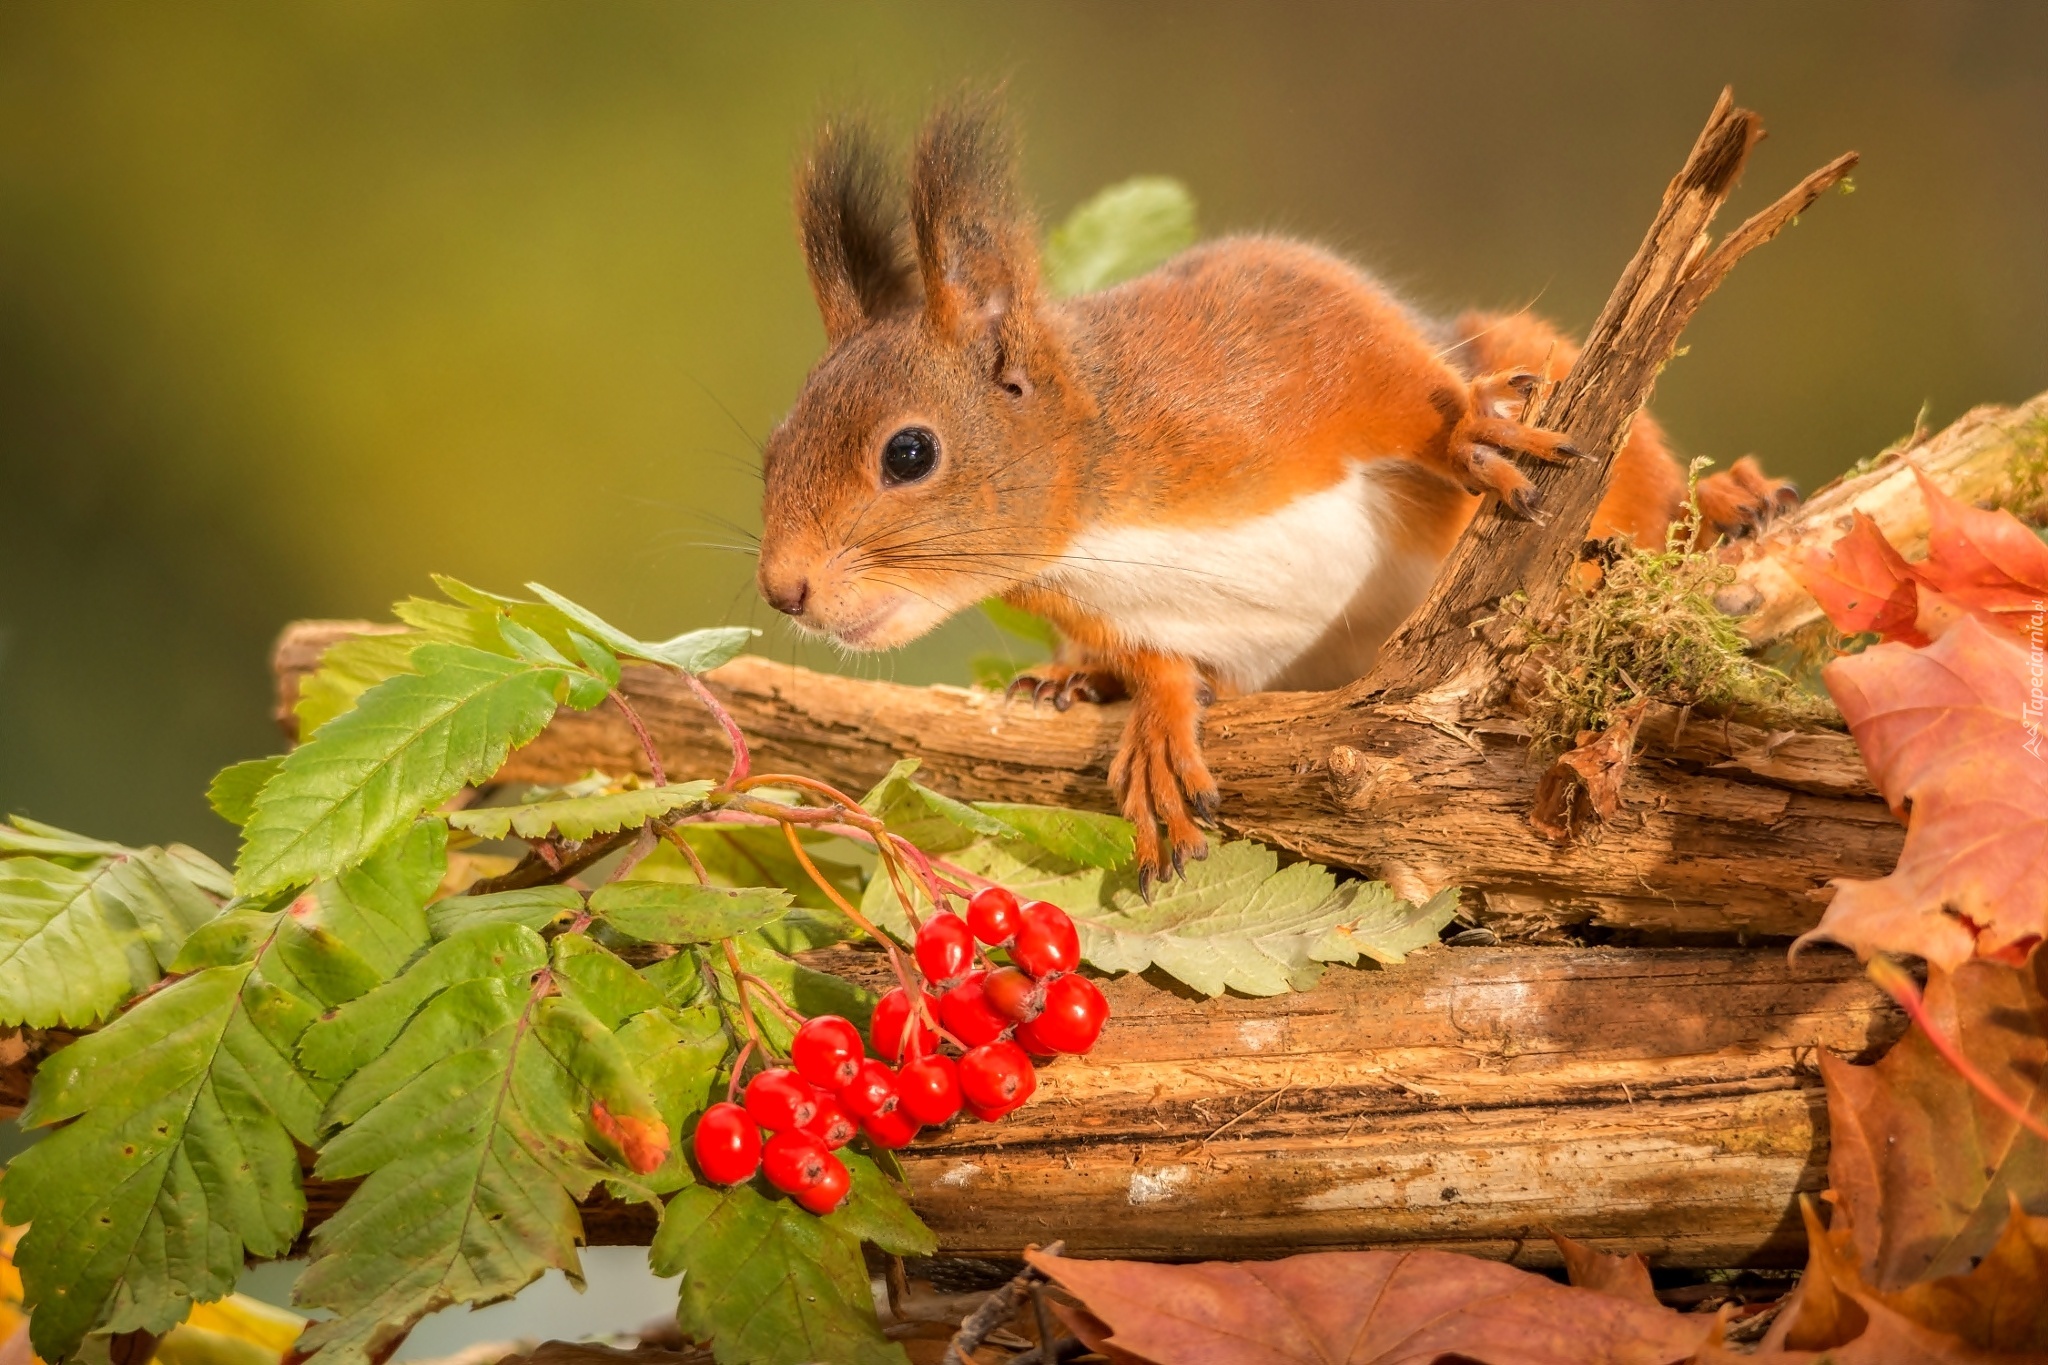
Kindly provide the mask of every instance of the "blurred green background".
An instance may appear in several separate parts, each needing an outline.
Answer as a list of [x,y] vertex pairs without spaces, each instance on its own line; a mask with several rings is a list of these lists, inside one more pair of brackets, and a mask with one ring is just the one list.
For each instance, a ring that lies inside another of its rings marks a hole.
[[374,615],[439,569],[499,589],[539,577],[647,635],[726,620],[762,624],[773,656],[912,681],[964,678],[966,656],[999,643],[987,623],[966,619],[900,656],[849,659],[792,641],[753,596],[740,528],[756,526],[755,449],[821,348],[786,208],[790,162],[822,110],[862,104],[906,130],[925,101],[963,81],[1007,80],[1026,141],[1025,181],[1049,218],[1127,174],[1163,171],[1191,185],[1208,231],[1272,227],[1346,249],[1425,307],[1532,304],[1577,329],[1589,323],[1724,81],[1772,127],[1735,209],[1749,211],[1843,148],[1865,153],[1854,198],[1825,200],[1797,230],[1749,260],[1704,311],[1655,401],[1686,450],[1728,458],[1751,450],[1811,486],[1905,431],[1924,400],[1938,423],[1976,402],[2018,400],[2048,384],[2048,6],[1947,3],[1436,5],[471,3],[10,3],[0,27],[0,806],[122,840],[184,839],[226,856],[233,841],[199,796],[216,767],[279,747],[269,715],[268,645],[292,617]]

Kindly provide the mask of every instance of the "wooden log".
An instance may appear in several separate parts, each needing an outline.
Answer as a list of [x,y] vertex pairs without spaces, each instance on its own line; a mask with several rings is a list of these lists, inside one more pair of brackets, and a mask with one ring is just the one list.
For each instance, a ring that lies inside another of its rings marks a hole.
[[[998,1126],[963,1123],[925,1135],[902,1155],[916,1206],[950,1254],[1014,1256],[1025,1243],[1064,1238],[1076,1253],[1158,1258],[1263,1256],[1333,1248],[1454,1249],[1538,1266],[1556,1263],[1546,1227],[1670,1266],[1798,1265],[1804,1252],[1796,1199],[1826,1186],[1825,1100],[1813,1058],[1818,1047],[1867,1061],[1896,1038],[1904,1022],[1846,955],[1812,954],[1789,969],[1781,953],[1745,950],[1524,948],[1432,949],[1388,970],[1336,969],[1309,995],[1196,1001],[1135,976],[1106,983],[1115,1021],[1093,1054],[1048,1066],[1033,1102]],[[654,1227],[647,1209],[601,1199],[585,1206],[586,1235],[595,1243],[644,1244]],[[834,970],[875,975],[874,954],[840,951],[811,957]],[[311,1224],[332,1213],[348,1189],[314,1183]]]

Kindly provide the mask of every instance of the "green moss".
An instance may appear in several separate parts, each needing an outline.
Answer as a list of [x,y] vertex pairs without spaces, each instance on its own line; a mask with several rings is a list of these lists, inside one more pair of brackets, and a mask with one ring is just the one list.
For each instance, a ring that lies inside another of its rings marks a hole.
[[1689,552],[1697,512],[1674,527],[1664,549],[1646,550],[1624,543],[1607,565],[1601,585],[1575,600],[1559,621],[1536,622],[1522,610],[1518,626],[1541,677],[1530,704],[1529,724],[1537,750],[1550,753],[1573,745],[1580,731],[1605,728],[1619,708],[1642,697],[1774,728],[1841,723],[1827,698],[1751,655],[1734,619],[1714,606],[1715,593],[1733,581],[1735,572],[1708,553]]
[[2013,429],[2011,433],[2014,453],[2011,460],[2012,490],[2000,505],[2022,517],[2040,517],[2048,507],[2048,414],[2043,414]]

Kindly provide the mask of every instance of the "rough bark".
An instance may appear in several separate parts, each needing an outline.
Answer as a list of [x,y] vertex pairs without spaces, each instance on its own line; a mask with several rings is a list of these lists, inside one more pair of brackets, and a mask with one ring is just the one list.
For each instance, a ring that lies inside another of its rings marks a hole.
[[[1845,955],[1810,955],[1790,970],[1776,951],[1517,948],[1427,950],[1397,970],[1335,970],[1307,996],[1194,1001],[1135,977],[1106,984],[1115,1022],[1092,1055],[1047,1067],[1036,1099],[999,1126],[965,1123],[926,1135],[902,1155],[916,1205],[949,1254],[1014,1256],[1023,1245],[1064,1238],[1074,1253],[1162,1258],[1273,1255],[1308,1249],[1438,1247],[1547,1266],[1557,1257],[1546,1228],[1673,1266],[1794,1265],[1804,1254],[1796,1197],[1826,1186],[1825,1100],[1812,1055],[1819,1046],[1867,1060],[1901,1032],[1902,1020]],[[646,1209],[603,1201],[585,1206],[586,1231],[593,1243],[645,1243],[654,1226]],[[311,1223],[331,1214],[348,1190],[314,1184]],[[867,954],[838,952],[825,965],[859,974]]]
[[1539,615],[1547,613],[1570,587],[1572,566],[1610,481],[1616,453],[1691,315],[1743,255],[1774,236],[1854,167],[1858,157],[1847,153],[1816,172],[1715,244],[1708,231],[1764,130],[1758,116],[1735,105],[1725,89],[1684,165],[1668,186],[1652,226],[1612,292],[1569,375],[1538,397],[1528,420],[1540,427],[1568,434],[1588,459],[1529,471],[1543,508],[1535,521],[1520,520],[1494,502],[1482,508],[1453,550],[1429,595],[1382,652],[1371,675],[1354,688],[1362,694],[1400,698],[1436,693],[1446,705],[1470,715],[1488,707],[1501,682],[1494,645],[1471,628],[1510,593],[1525,592]]

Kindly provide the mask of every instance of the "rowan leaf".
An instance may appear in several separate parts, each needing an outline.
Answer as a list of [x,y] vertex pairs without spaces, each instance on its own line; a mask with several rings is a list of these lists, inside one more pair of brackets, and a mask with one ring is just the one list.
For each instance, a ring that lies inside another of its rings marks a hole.
[[[1156,966],[1206,995],[1230,989],[1259,996],[1308,989],[1328,962],[1398,962],[1409,952],[1431,943],[1455,912],[1455,894],[1447,892],[1420,908],[1398,898],[1381,883],[1338,882],[1326,869],[1302,862],[1281,870],[1272,850],[1248,840],[1221,845],[1206,860],[1190,865],[1184,878],[1155,887],[1149,904],[1139,891],[1135,869],[1106,870],[1078,866],[1022,841],[985,840],[947,855],[957,865],[1008,887],[1021,897],[1047,900],[1067,910],[1079,929],[1084,960],[1105,971],[1140,971]],[[868,888],[863,909],[880,926],[908,936],[908,921],[887,879],[877,878]]]
[[447,939],[470,927],[486,924],[517,924],[536,931],[559,922],[584,909],[583,894],[568,886],[548,885],[495,893],[450,897],[434,903],[426,912],[431,933],[436,940]]
[[789,894],[777,888],[695,886],[666,881],[628,879],[604,884],[589,895],[589,909],[620,933],[644,942],[677,944],[713,942],[760,928],[780,916],[792,903]]
[[826,1219],[841,1233],[853,1239],[874,1244],[883,1251],[900,1256],[930,1256],[937,1251],[937,1238],[920,1220],[898,1188],[873,1159],[847,1147],[837,1153],[852,1177],[848,1201]]
[[431,942],[426,909],[447,871],[446,826],[440,819],[424,819],[381,847],[359,864],[312,887],[314,905],[297,920],[303,928],[323,928],[368,964],[381,980],[395,975]]
[[928,852],[944,852],[964,846],[977,837],[1017,838],[1019,833],[999,816],[986,813],[969,804],[941,794],[914,781],[911,775],[920,767],[919,759],[899,759],[862,799],[862,807],[886,824],[890,830]]
[[1196,237],[1195,205],[1186,187],[1172,178],[1144,175],[1110,186],[1077,208],[1046,238],[1042,261],[1048,285],[1056,295],[1067,296],[1101,290],[1150,270],[1191,245]]
[[649,1256],[658,1275],[682,1275],[676,1319],[686,1337],[709,1342],[720,1365],[796,1365],[828,1360],[837,1365],[908,1365],[903,1349],[885,1337],[876,1321],[858,1239],[783,1198],[770,1198],[749,1183],[722,1189],[695,1184],[676,1192],[666,1207]]
[[293,710],[299,740],[310,740],[332,719],[351,710],[366,691],[392,677],[417,672],[412,663],[413,650],[433,638],[423,632],[380,629],[374,633],[352,636],[339,640],[324,651],[314,672],[301,681]]
[[256,895],[340,872],[467,784],[494,775],[511,749],[535,737],[553,715],[563,675],[466,646],[434,643],[420,646],[412,657],[420,672],[392,677],[365,692],[353,710],[329,723],[289,756],[258,798],[246,828],[236,886],[244,895]]
[[491,1302],[511,1295],[552,1267],[581,1283],[576,1247],[582,1231],[575,1203],[604,1178],[631,1178],[591,1150],[608,1129],[622,1134],[643,1161],[659,1144],[660,1112],[615,1035],[573,1000],[552,994],[545,974],[523,979],[492,964],[482,975],[441,988],[414,1014],[390,1048],[354,1074],[336,1093],[322,1121],[333,1132],[315,1169],[322,1179],[363,1179],[340,1211],[313,1234],[311,1260],[295,1287],[295,1302],[336,1315],[310,1326],[299,1347],[323,1365],[380,1361],[423,1315],[453,1304]]
[[218,914],[221,906],[194,880],[196,853],[182,859],[161,848],[127,849],[18,823],[3,834],[14,849],[41,848],[54,857],[25,852],[0,858],[0,1023],[11,1025],[85,1027],[110,1016],[132,996],[156,982],[171,965],[190,934]]
[[164,1331],[184,1318],[193,1303],[230,1293],[246,1259],[283,1256],[296,1238],[304,1213],[296,1143],[313,1144],[324,1090],[300,1074],[288,1060],[298,1034],[314,1018],[314,1006],[270,981],[259,940],[243,962],[204,968],[151,995],[102,1029],[70,1045],[38,1070],[23,1126],[63,1125],[11,1161],[4,1184],[10,1220],[32,1224],[17,1251],[37,1354],[54,1362],[72,1355],[88,1331]]
[[[815,911],[832,911],[833,901],[811,879],[794,856],[781,828],[686,823],[676,831],[692,846],[713,884],[733,887],[778,886],[790,892],[796,906]],[[807,856],[834,887],[850,900],[858,900],[875,860],[871,851],[842,837],[799,834]],[[672,845],[664,844],[636,867],[635,877],[697,883],[696,872]],[[840,941],[850,933],[852,926],[835,912],[826,919],[843,925]]]
[[224,819],[238,827],[245,825],[253,812],[256,797],[282,765],[284,754],[239,762],[223,769],[214,777],[207,790],[207,799],[211,807]]
[[695,630],[662,642],[646,642],[629,635],[582,606],[540,584],[528,582],[527,587],[588,636],[619,655],[665,664],[693,673],[707,672],[737,656],[759,631],[742,626]]
[[135,851],[127,846],[76,834],[17,814],[9,817],[0,827],[0,858],[28,854],[39,855],[75,867],[82,867],[100,858],[124,856]]
[[625,1019],[661,1005],[663,994],[623,960],[582,933],[558,936],[551,944],[551,966],[558,989],[610,1028],[616,1029]]
[[1864,755],[1874,782],[1908,829],[1896,870],[1880,880],[1838,880],[1836,894],[1818,926],[1798,942],[1828,938],[1866,955],[1876,951],[1919,956],[1952,970],[1974,955],[2017,960],[2048,934],[2048,766],[2038,712],[2031,713],[2028,655],[1974,618],[1964,618],[1924,649],[1889,643],[1828,663],[1822,675]]
[[[651,1089],[669,1134],[683,1134],[691,1130],[697,1115],[723,1094],[718,1076],[733,1047],[716,1008],[707,1002],[678,1008],[654,1008],[633,1016],[617,1031],[618,1043]],[[663,1164],[642,1174],[641,1186],[657,1194],[665,1194],[695,1182],[684,1144],[676,1141]]]
[[548,947],[534,931],[516,923],[482,923],[462,930],[428,950],[401,975],[327,1013],[306,1029],[298,1044],[297,1061],[309,1074],[330,1081],[345,1080],[379,1059],[418,1011],[437,995],[459,983],[492,977],[518,982],[526,980],[548,963]]
[[[1887,1294],[1924,1279],[1963,1273],[1996,1242],[2014,1196],[2031,1215],[2048,1216],[2048,1144],[1973,1091],[1915,1027],[1872,1066],[1853,1065],[1822,1051],[1820,1061],[1827,1088],[1830,1132],[1829,1181],[1851,1223],[1858,1273],[1876,1291]],[[1931,970],[1924,998],[1929,1016],[1980,1072],[2037,1118],[2048,1120],[2048,957],[2039,954],[2020,971],[1990,962],[1967,962],[1954,971]]]
[[700,807],[713,785],[709,780],[559,799],[541,800],[518,805],[474,808],[450,815],[449,823],[483,839],[504,839],[508,834],[537,839],[553,832],[568,840],[581,841],[598,834],[633,828],[670,813]]
[[1177,1265],[1055,1257],[1031,1250],[1026,1259],[1079,1299],[1094,1323],[1083,1323],[1082,1339],[1098,1349],[1103,1340],[1124,1359],[1191,1365],[1223,1364],[1388,1365],[1455,1359],[1511,1365],[1667,1365],[1690,1358],[1717,1328],[1703,1315],[1684,1315],[1652,1303],[1561,1285],[1546,1277],[1481,1258],[1434,1251],[1318,1253],[1260,1262]]
[[978,802],[974,807],[983,814],[995,817],[1022,838],[1063,859],[1085,867],[1116,868],[1129,864],[1135,853],[1135,830],[1129,822],[1110,815],[1058,807],[1006,803]]

